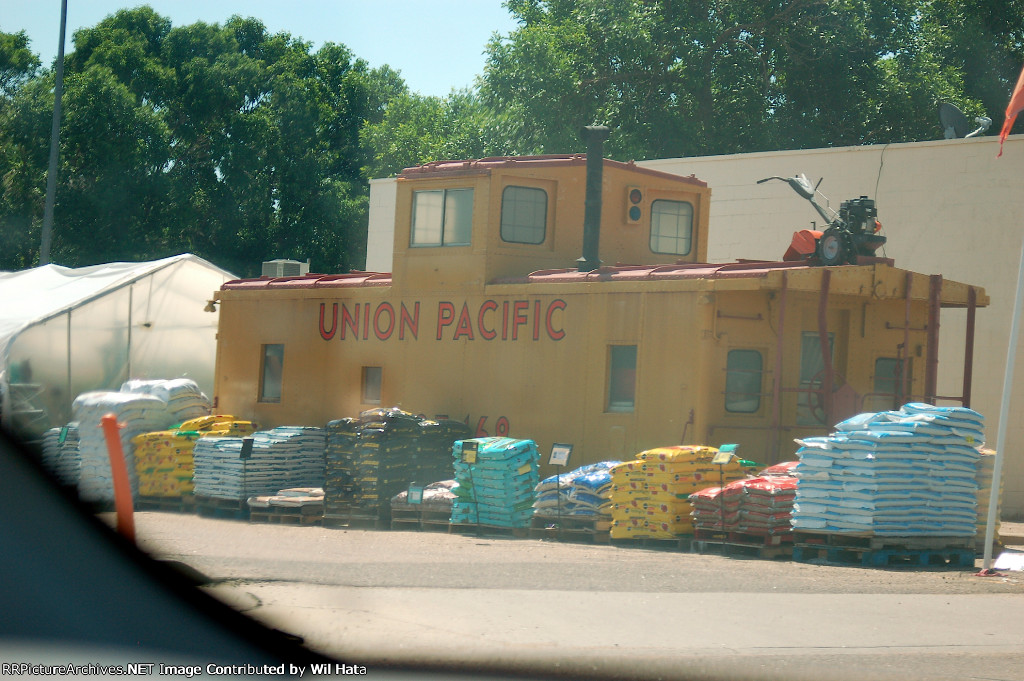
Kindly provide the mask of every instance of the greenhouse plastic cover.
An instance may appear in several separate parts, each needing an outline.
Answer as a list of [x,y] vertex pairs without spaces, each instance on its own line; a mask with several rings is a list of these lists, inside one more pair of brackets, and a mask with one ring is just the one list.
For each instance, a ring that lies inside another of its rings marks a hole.
[[[192,254],[183,254],[155,261],[110,263],[77,268],[50,265],[14,272],[0,272],[0,392],[5,420],[11,416],[10,383],[34,383],[49,389],[44,398],[53,403],[40,405],[53,424],[60,423],[75,396],[88,390],[115,389],[124,380],[135,377],[168,378],[189,374],[206,390],[212,390],[212,374],[214,355],[202,359],[202,371],[209,371],[209,377],[197,375],[197,369],[187,363],[178,369],[177,347],[195,343],[196,334],[207,336],[214,354],[217,315],[203,312],[204,303],[222,284],[236,276]],[[173,375],[159,375],[177,369]]]

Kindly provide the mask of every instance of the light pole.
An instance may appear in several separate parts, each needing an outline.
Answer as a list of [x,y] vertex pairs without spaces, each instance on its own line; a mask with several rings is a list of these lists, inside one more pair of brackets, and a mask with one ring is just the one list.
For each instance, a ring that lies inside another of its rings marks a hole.
[[66,26],[67,0],[61,0],[60,34],[57,57],[54,108],[51,130],[51,141],[49,157],[46,192],[39,261],[39,265],[47,265],[49,261],[56,187],[56,178],[58,170],[59,137],[63,83],[63,69]]

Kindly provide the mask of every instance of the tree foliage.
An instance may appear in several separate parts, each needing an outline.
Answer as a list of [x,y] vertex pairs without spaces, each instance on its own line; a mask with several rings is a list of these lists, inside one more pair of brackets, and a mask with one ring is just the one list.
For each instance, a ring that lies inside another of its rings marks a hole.
[[[270,34],[257,19],[233,17],[223,25],[199,23],[176,28],[148,7],[122,11],[74,35],[75,50],[65,58],[66,79],[52,260],[68,265],[159,257],[181,252],[193,252],[241,275],[256,274],[261,261],[278,257],[311,259],[314,270],[341,271],[362,265],[368,195],[362,169],[371,157],[358,136],[364,124],[381,120],[388,101],[405,88],[390,69],[374,70],[343,46],[329,43],[318,50],[286,33]],[[6,98],[1,138],[6,182],[16,189],[5,201],[0,268],[30,265],[35,256],[50,123],[53,101],[51,73],[21,81]]]
[[390,101],[381,121],[367,125],[363,130],[363,139],[373,155],[365,170],[368,177],[385,177],[397,174],[404,168],[438,160],[477,158],[515,153],[510,141],[503,138],[503,130],[499,123],[501,118],[492,114],[474,93],[464,90],[453,92],[446,98],[423,96],[405,91]]
[[521,25],[507,37],[497,36],[490,43],[480,97],[491,110],[506,112],[512,140],[538,153],[579,149],[578,129],[595,121],[613,126],[615,133],[608,144],[611,155],[638,159],[935,139],[938,127],[934,109],[938,100],[953,100],[972,116],[984,113],[999,119],[1023,58],[1024,5],[990,0],[729,0],[508,0],[507,5]]
[[[314,271],[342,271],[363,266],[369,178],[396,174],[408,166],[441,159],[582,151],[579,129],[594,122],[612,125],[608,156],[638,159],[927,140],[941,137],[935,103],[950,100],[971,116],[990,115],[995,133],[1024,58],[1024,0],[505,0],[519,26],[508,35],[492,37],[478,86],[441,97],[416,95],[387,65],[374,70],[339,43],[313,47],[286,33],[271,33],[255,18],[233,17],[223,24],[175,25],[146,6],[120,12],[74,34],[74,49],[65,58],[66,84],[52,258],[70,266],[193,252],[241,275],[257,274],[260,261],[281,257],[311,260]],[[24,33],[0,34],[0,270],[36,265],[45,189],[55,73],[41,67]]]

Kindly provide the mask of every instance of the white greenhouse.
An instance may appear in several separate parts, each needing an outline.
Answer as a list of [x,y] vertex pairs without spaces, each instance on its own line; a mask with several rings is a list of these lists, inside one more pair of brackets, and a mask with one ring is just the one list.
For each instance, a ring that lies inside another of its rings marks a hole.
[[49,428],[69,422],[72,402],[80,393],[96,390],[118,390],[127,379],[167,379],[185,377],[193,379],[207,395],[212,395],[216,350],[217,315],[208,301],[224,282],[234,278],[232,274],[194,255],[184,254],[150,262],[112,263],[72,269],[53,264],[22,271],[0,273],[0,425],[31,440]]

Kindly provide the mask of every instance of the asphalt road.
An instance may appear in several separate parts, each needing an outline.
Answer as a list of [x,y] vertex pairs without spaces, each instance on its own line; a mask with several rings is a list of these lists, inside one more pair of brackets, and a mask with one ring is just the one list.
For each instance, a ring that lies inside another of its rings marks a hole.
[[158,557],[183,562],[210,578],[208,592],[276,628],[302,636],[310,648],[371,668],[398,663],[424,668],[510,670],[533,674],[559,673],[571,678],[930,679],[1024,679],[1024,574],[978,577],[973,569],[868,568],[727,557],[614,546],[422,532],[383,532],[258,524],[165,513],[137,513],[139,546]]

